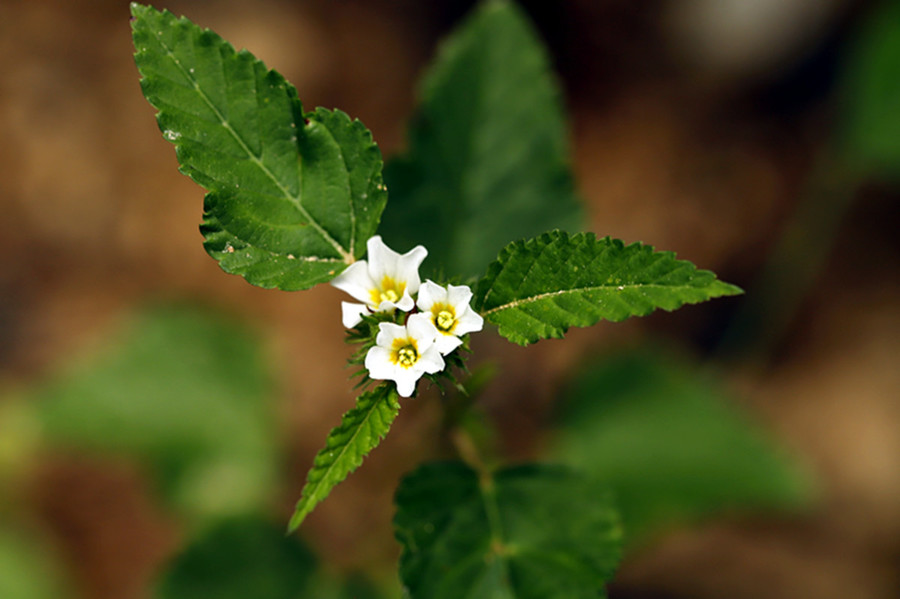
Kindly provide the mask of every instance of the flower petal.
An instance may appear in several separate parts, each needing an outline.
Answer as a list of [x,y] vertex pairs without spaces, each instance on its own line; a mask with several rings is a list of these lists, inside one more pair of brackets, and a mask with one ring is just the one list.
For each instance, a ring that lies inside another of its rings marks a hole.
[[442,355],[447,355],[462,344],[462,339],[452,334],[439,334],[435,341],[434,346]]
[[415,390],[416,384],[422,373],[412,369],[405,370],[403,369],[399,369],[403,372],[398,372],[396,376],[393,380],[396,382],[398,394],[403,397],[410,397]]
[[383,347],[378,346],[374,346],[367,352],[365,360],[365,366],[369,373],[369,378],[380,380],[392,380],[395,374],[395,365],[391,362],[389,350]]
[[425,351],[421,353],[419,359],[416,364],[417,367],[427,373],[432,374],[439,372],[445,368],[445,363],[440,352],[434,344]]
[[367,256],[369,263],[368,272],[373,281],[380,283],[385,275],[395,278],[395,274],[397,269],[397,265],[400,255],[385,244],[380,236],[377,235],[370,238],[367,242]]
[[406,328],[410,336],[414,338],[418,344],[418,349],[420,353],[424,352],[432,345],[439,334],[438,330],[432,322],[430,314],[426,313],[416,313],[409,317],[406,324]]
[[[394,305],[399,309],[406,312],[410,311],[415,305],[415,301],[411,297],[408,287],[404,292],[403,297]],[[382,305],[385,303],[383,301]]]
[[449,284],[446,296],[446,301],[455,308],[458,314],[462,313],[469,305],[473,295],[473,293],[469,287],[465,285],[457,286]]
[[379,323],[379,332],[376,336],[376,345],[385,348],[389,348],[394,340],[398,338],[403,338],[408,336],[406,327],[393,323]]
[[429,311],[436,302],[446,302],[447,290],[433,282],[427,279],[420,287],[418,291],[418,296],[416,304],[420,310],[424,312]]
[[457,317],[457,324],[454,333],[461,336],[468,333],[480,331],[482,330],[484,320],[482,316],[470,308],[469,308]]
[[354,328],[356,326],[362,321],[362,316],[365,315],[372,314],[365,304],[360,304],[341,301],[342,315],[342,322],[344,327],[348,329]]
[[330,281],[331,285],[347,293],[358,300],[369,304],[371,299],[371,290],[376,287],[369,273],[366,260],[361,260],[350,265],[336,277]]
[[408,252],[400,256],[396,264],[396,269],[393,274],[396,281],[405,281],[410,294],[414,294],[418,292],[421,282],[419,274],[419,267],[429,252],[422,246],[420,245],[415,247]]

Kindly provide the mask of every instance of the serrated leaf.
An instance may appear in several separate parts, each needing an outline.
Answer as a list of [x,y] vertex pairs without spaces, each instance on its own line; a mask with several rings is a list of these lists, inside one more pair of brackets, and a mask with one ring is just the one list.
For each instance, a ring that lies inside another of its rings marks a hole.
[[608,497],[576,475],[563,469],[533,465],[514,467],[482,477],[461,462],[425,464],[402,481],[396,495],[395,535],[402,546],[400,576],[412,599],[496,599],[605,598],[604,584],[610,579],[619,559],[621,534],[617,515]]
[[554,457],[585,472],[615,493],[629,541],[635,541],[662,528],[729,510],[793,508],[803,505],[811,497],[808,477],[762,428],[741,411],[718,381],[688,364],[659,351],[640,350],[592,362],[574,382],[563,403],[560,433],[551,452]]
[[390,246],[407,247],[426,241],[429,252],[429,266],[442,268],[449,274],[475,278],[510,239],[532,236],[551,228],[581,229],[581,205],[575,194],[560,93],[553,78],[547,53],[522,11],[511,1],[487,1],[446,41],[420,88],[420,108],[410,130],[410,149],[406,156],[390,161],[384,175],[391,194],[391,209],[386,212],[381,232]]
[[305,115],[293,86],[246,51],[237,52],[220,37],[168,12],[132,3],[135,61],[142,76],[141,87],[148,101],[159,110],[157,120],[165,138],[174,143],[181,170],[206,189],[202,230],[207,250],[227,272],[241,275],[254,285],[290,290],[303,289],[328,280],[365,253],[365,242],[375,231],[387,198],[381,177],[382,159],[368,129],[342,112],[319,109]]
[[38,415],[47,443],[60,447],[127,455],[147,463],[164,498],[193,518],[213,518],[255,510],[266,503],[275,483],[274,425],[269,381],[257,339],[241,326],[227,318],[196,309],[174,306],[154,309],[140,315],[99,354],[85,357],[35,393]]
[[630,316],[644,316],[659,308],[671,311],[687,303],[696,303],[717,297],[743,293],[739,288],[718,280],[712,272],[698,269],[690,262],[676,259],[673,252],[655,252],[653,247],[637,243],[626,246],[621,241],[609,238],[597,239],[590,233],[572,235],[559,231],[552,231],[530,240],[513,242],[504,249],[478,284],[474,296],[474,306],[486,319],[499,327],[499,333],[515,343],[526,345],[545,338],[560,337],[572,326],[590,326],[601,320],[620,321]]
[[383,384],[370,391],[365,392],[358,398],[356,406],[344,415],[340,425],[329,433],[325,447],[317,454],[288,527],[289,532],[295,530],[318,503],[325,499],[334,487],[341,482],[362,463],[364,457],[377,446],[387,433],[400,408],[394,385]]

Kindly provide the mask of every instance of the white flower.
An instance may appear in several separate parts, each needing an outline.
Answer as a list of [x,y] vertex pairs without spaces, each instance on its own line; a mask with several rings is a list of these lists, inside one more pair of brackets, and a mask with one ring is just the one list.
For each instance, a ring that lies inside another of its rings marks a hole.
[[483,318],[469,306],[473,293],[468,286],[459,286],[449,285],[446,289],[430,281],[426,281],[419,289],[417,305],[422,314],[426,314],[438,332],[435,344],[441,354],[446,355],[462,344],[461,336],[471,332],[481,331],[483,324]]
[[383,380],[392,380],[396,382],[398,393],[404,397],[409,397],[413,392],[419,378],[425,373],[433,374],[444,369],[445,363],[435,344],[435,339],[438,334],[429,314],[411,314],[405,326],[392,323],[380,323],[375,345],[368,352],[365,359],[365,365],[372,379]]
[[375,235],[367,241],[367,260],[361,260],[352,264],[331,281],[332,285],[342,290],[363,303],[342,302],[342,320],[345,328],[352,328],[361,322],[363,315],[372,312],[392,311],[398,308],[404,311],[410,311],[414,306],[412,295],[418,291],[420,284],[418,269],[427,254],[427,250],[420,245],[401,255],[386,246],[380,236]]

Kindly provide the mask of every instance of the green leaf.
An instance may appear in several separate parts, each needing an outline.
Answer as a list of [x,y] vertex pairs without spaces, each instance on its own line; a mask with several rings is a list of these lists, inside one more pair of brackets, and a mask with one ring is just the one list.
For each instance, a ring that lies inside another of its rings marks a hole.
[[315,571],[315,560],[309,550],[294,537],[285,537],[282,529],[256,517],[219,521],[214,527],[192,543],[175,558],[158,584],[156,595],[157,599],[293,599],[312,595],[310,591]]
[[251,284],[288,290],[304,289],[328,281],[365,252],[365,242],[375,231],[387,199],[381,176],[382,159],[368,129],[342,112],[319,109],[305,115],[293,86],[246,51],[239,52],[218,36],[168,12],[132,3],[135,56],[145,97],[158,111],[157,120],[165,138],[174,143],[181,170],[206,189],[202,230],[207,250],[227,272],[243,275]]
[[283,528],[258,515],[221,520],[190,542],[168,565],[156,585],[154,596],[158,599],[298,599],[308,597],[316,599],[377,599],[382,596],[367,579],[358,574],[335,576],[335,572],[324,569],[297,536],[285,536]]
[[47,543],[4,525],[0,529],[0,596],[4,599],[60,599],[72,596],[63,581],[61,564],[57,562],[55,553]]
[[900,173],[900,76],[900,4],[893,1],[885,1],[871,11],[854,39],[842,72],[840,94],[844,102],[842,119],[845,148],[856,165],[864,170],[864,175],[871,172],[897,177]]
[[585,472],[615,492],[629,540],[635,540],[663,527],[728,510],[791,508],[802,506],[811,496],[807,475],[776,444],[733,403],[719,382],[694,368],[661,352],[644,350],[627,353],[588,364],[566,397],[562,412],[562,428],[552,453],[554,457]]
[[712,272],[698,269],[690,262],[676,259],[672,252],[655,252],[652,247],[638,243],[625,246],[621,241],[609,238],[597,239],[590,233],[570,235],[560,231],[552,231],[530,240],[513,242],[504,249],[478,284],[474,296],[474,307],[489,321],[499,326],[499,334],[516,343],[526,345],[548,337],[560,338],[572,326],[590,326],[602,319],[619,322],[630,316],[644,316],[659,308],[671,311],[687,303],[696,303],[717,297],[742,293],[739,288],[718,280]]
[[426,241],[430,254],[429,265],[445,268],[447,273],[475,278],[510,239],[533,236],[549,228],[581,229],[581,207],[574,190],[565,125],[559,90],[551,74],[547,53],[521,10],[512,1],[487,1],[446,41],[420,88],[421,107],[411,127],[409,154],[389,163],[384,175],[392,197],[381,231],[390,246],[407,247]]
[[127,454],[149,464],[165,498],[190,516],[215,518],[256,509],[266,504],[274,487],[276,452],[269,377],[264,367],[257,339],[229,319],[200,310],[166,306],[143,314],[100,353],[81,360],[37,392],[38,415],[46,439],[51,445],[107,453]]
[[498,598],[511,599],[594,598],[605,597],[604,587],[618,563],[621,536],[617,515],[608,497],[586,484],[582,478],[562,469],[529,465],[502,470],[491,476],[482,477],[462,463],[427,463],[403,480],[396,494],[397,512],[394,520],[396,536],[402,547],[400,576],[412,599]]
[[364,393],[358,398],[356,406],[344,415],[340,425],[331,431],[326,440],[326,446],[317,454],[288,527],[289,532],[295,530],[320,501],[324,500],[335,486],[341,482],[362,463],[364,457],[377,446],[387,433],[400,408],[394,385],[383,384],[370,391]]

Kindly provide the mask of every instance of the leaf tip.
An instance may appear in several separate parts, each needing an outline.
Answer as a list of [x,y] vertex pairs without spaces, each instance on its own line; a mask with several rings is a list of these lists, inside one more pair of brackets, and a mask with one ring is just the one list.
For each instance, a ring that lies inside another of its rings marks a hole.
[[719,280],[718,283],[719,283],[717,291],[718,291],[720,297],[735,296],[742,295],[746,293],[742,288],[732,284]]
[[131,2],[129,6],[132,22],[146,15],[150,11],[154,10],[151,6],[142,4],[138,2]]
[[285,534],[287,536],[293,534],[299,527],[305,519],[308,512],[300,508],[299,503],[298,506],[291,518],[287,526]]

